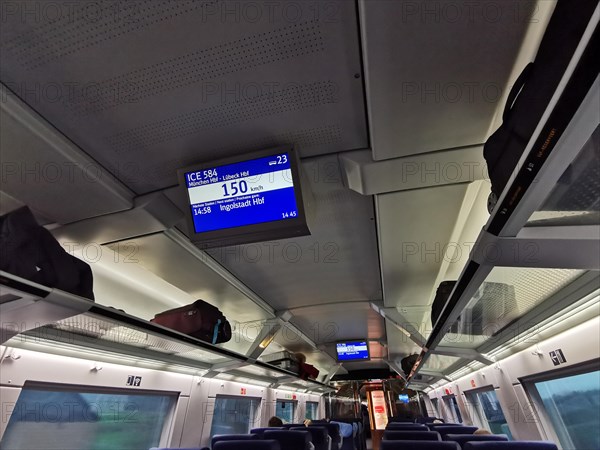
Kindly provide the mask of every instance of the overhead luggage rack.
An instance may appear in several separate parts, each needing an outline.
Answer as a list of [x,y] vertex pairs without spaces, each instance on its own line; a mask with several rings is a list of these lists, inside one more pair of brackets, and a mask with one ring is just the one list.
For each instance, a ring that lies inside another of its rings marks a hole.
[[[600,77],[597,76],[587,94],[556,144],[530,181],[524,182],[529,154],[547,117],[553,112],[556,104],[551,102],[521,161],[518,165],[487,223],[480,234],[458,280],[430,334],[422,337],[422,350],[408,377],[408,383],[419,384],[416,376],[420,374],[448,380],[467,374],[514,348],[524,348],[528,340],[522,338],[536,333],[543,334],[552,325],[556,331],[594,317],[600,289],[600,190],[597,180],[600,160]],[[575,57],[554,99],[560,98],[579,62]],[[596,13],[580,46],[583,54],[598,23]],[[484,294],[485,286],[506,285],[507,291]],[[458,358],[441,365],[435,360],[439,354]],[[562,322],[555,320],[561,314]]]
[[2,344],[10,347],[40,350],[89,357],[89,354],[116,356],[156,363],[169,370],[173,369],[200,376],[244,382],[259,382],[264,385],[318,392],[328,392],[333,390],[327,385],[314,380],[301,380],[296,374],[213,345],[178,332],[130,315],[115,309],[96,304],[88,300],[42,286],[0,271],[0,310],[2,314]]

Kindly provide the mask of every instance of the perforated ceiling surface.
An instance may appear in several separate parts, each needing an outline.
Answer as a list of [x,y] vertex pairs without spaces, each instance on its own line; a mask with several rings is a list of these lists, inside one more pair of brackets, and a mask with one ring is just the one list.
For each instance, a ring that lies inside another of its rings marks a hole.
[[1,80],[5,85],[138,194],[177,184],[176,169],[187,165],[273,145],[295,144],[302,157],[367,147],[363,86],[355,2],[346,1],[314,2],[164,1],[134,2],[112,1],[56,3],[53,9],[40,2],[12,2],[15,12],[7,14],[1,30],[2,60]]
[[[244,283],[277,310],[283,310],[306,306],[345,302],[376,300],[381,299],[381,288],[372,198],[358,194],[345,188],[342,183],[337,156],[325,156],[303,161],[302,167],[309,183],[302,191],[314,195],[315,205],[314,218],[309,221],[311,236],[290,239],[209,250],[210,254]],[[318,321],[323,321],[323,311],[319,311],[315,314]],[[357,333],[354,337],[364,337],[363,330],[349,330]],[[330,319],[335,320],[333,312]]]

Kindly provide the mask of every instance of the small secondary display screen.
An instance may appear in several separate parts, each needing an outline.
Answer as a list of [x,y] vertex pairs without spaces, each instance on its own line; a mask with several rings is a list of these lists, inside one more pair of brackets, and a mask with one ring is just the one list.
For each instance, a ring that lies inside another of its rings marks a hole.
[[409,395],[405,394],[399,394],[399,401],[402,403],[409,403]]
[[339,362],[340,361],[367,360],[369,359],[369,354],[368,343],[365,341],[358,341],[352,342],[337,343],[337,354]]
[[299,214],[291,168],[290,154],[284,152],[270,156],[186,173],[184,175],[189,198],[195,233],[199,233],[275,221],[297,218]]

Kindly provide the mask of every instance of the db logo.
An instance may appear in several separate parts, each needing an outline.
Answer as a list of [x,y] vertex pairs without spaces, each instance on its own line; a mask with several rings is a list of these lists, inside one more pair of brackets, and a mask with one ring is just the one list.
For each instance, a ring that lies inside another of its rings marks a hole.
[[375,406],[375,413],[379,414],[383,414],[385,411],[384,407],[382,406]]
[[243,395],[246,395],[247,393],[247,389],[245,388],[241,388],[240,392],[242,396]]

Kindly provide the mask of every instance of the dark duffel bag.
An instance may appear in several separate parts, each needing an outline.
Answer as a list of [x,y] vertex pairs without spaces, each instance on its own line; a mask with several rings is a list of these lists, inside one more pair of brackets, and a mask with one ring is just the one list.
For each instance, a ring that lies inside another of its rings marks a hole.
[[567,0],[558,1],[541,42],[534,62],[527,65],[515,82],[509,94],[503,115],[503,122],[499,129],[490,136],[484,146],[484,154],[492,187],[488,203],[488,209],[491,213],[497,201],[508,182],[552,97],[580,41],[596,7],[597,0],[584,0],[574,3]]
[[198,300],[191,304],[178,308],[165,311],[156,315],[151,321],[163,326],[213,344],[228,342],[232,336],[232,332],[230,324],[219,309],[202,300]]
[[434,300],[432,306],[431,314],[431,318],[432,326],[434,326],[439,318],[446,303],[457,281],[444,281],[438,286]]
[[412,354],[402,359],[400,363],[402,369],[406,376],[408,376],[417,360],[418,360],[419,356],[418,354]]
[[38,224],[29,207],[23,207],[0,217],[0,270],[4,271],[51,288],[55,288],[93,300],[93,276],[89,265],[83,261],[67,253],[50,232]]
[[316,380],[320,372],[318,369],[311,365],[306,363],[302,363],[298,364],[300,365],[300,370],[299,375],[301,379],[306,380],[310,378],[310,379],[314,379]]

